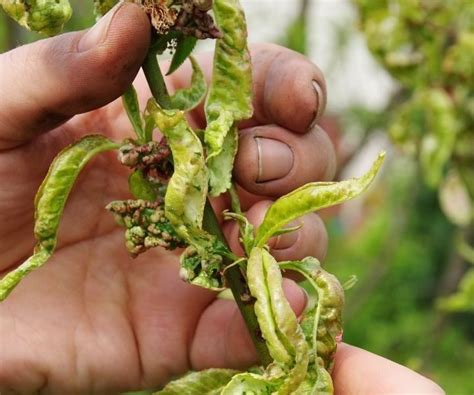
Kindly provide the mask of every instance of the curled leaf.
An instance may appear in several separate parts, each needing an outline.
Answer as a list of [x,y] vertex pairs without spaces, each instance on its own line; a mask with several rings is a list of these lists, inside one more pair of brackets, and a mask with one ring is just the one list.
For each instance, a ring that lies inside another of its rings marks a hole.
[[72,14],[72,9],[68,0],[39,0],[35,1],[23,0],[0,0],[0,4],[8,15],[18,22],[21,25],[33,31],[50,36],[57,34],[61,31],[64,25],[70,18]]
[[247,256],[250,255],[254,242],[254,227],[243,214],[234,213],[230,212],[224,212],[223,215],[225,220],[234,220],[239,223],[240,231],[240,240],[243,246]]
[[222,259],[228,252],[227,248],[214,237],[202,230],[203,215],[207,197],[208,176],[202,144],[200,140],[186,122],[183,112],[160,109],[155,101],[149,101],[148,110],[153,117],[157,125],[166,138],[173,154],[174,172],[168,184],[165,200],[165,212],[168,219],[180,238],[191,245],[181,257],[181,277],[185,280],[197,285],[211,289],[221,289],[223,284],[221,275]]
[[169,99],[171,108],[184,111],[189,111],[195,108],[203,101],[207,91],[207,86],[204,75],[195,57],[189,56],[192,66],[193,73],[192,75],[191,86],[188,88],[177,90]]
[[301,321],[301,325],[307,342],[313,351],[308,368],[308,374],[305,381],[295,394],[315,393],[320,394],[333,394],[334,389],[330,375],[333,366],[338,340],[342,335],[342,311],[344,303],[344,291],[336,277],[325,271],[321,267],[318,260],[312,257],[308,257],[301,261],[280,263],[281,269],[295,271],[303,275],[317,292],[317,302],[315,306],[304,314]]
[[230,127],[230,129],[224,139],[223,147],[220,153],[208,159],[209,180],[210,192],[210,196],[218,196],[228,190],[232,184],[232,171],[234,164],[234,160],[237,153],[238,145],[238,133],[237,126],[235,125]]
[[235,121],[251,118],[253,112],[252,105],[252,80],[250,55],[247,46],[247,34],[245,16],[238,0],[214,0],[213,9],[217,24],[223,33],[223,38],[217,40],[214,59],[213,77],[205,108],[207,124],[205,135],[205,140],[208,150],[208,159],[216,156],[222,151],[225,138]]
[[172,151],[174,164],[174,172],[169,182],[165,199],[165,205],[166,215],[177,231],[185,240],[189,239],[190,229],[202,229],[203,213],[207,195],[207,169],[205,163],[203,148],[200,140],[188,125],[183,112],[160,109],[152,99],[147,107],[160,130],[165,136]]
[[279,387],[283,380],[279,377],[272,377],[266,374],[263,375],[247,372],[235,375],[222,391],[219,395],[230,395],[253,394],[280,394]]
[[360,178],[337,182],[320,182],[310,183],[303,186],[278,199],[268,210],[262,223],[258,229],[255,240],[255,245],[261,247],[286,224],[293,220],[306,214],[320,209],[342,203],[355,197],[362,193],[372,182],[379,170],[384,160],[385,154],[381,153],[368,172]]
[[[283,379],[279,386],[278,393],[285,394],[290,393],[298,388],[305,378],[309,361],[308,347],[301,327],[283,292],[281,271],[278,264],[266,249],[255,247],[250,254],[247,267],[248,286],[252,295],[256,300],[254,309],[264,338],[275,365],[271,369],[281,369]],[[266,375],[271,374],[267,369]]]
[[227,369],[210,369],[199,372],[192,372],[187,374],[181,378],[171,382],[160,391],[153,394],[155,395],[214,395],[221,394],[221,391],[238,371]]
[[53,252],[56,246],[57,233],[62,213],[70,192],[81,170],[98,153],[118,148],[118,145],[105,137],[100,135],[91,135],[84,138],[64,149],[53,161],[46,177],[39,189],[35,199],[35,226],[34,231],[37,242],[33,256],[20,266],[5,276],[0,282],[0,300],[4,300],[17,284],[32,270],[44,264]]
[[144,176],[141,170],[136,170],[130,175],[128,180],[130,192],[132,193],[135,198],[144,200],[152,202],[156,200],[158,196],[157,192],[157,188]]

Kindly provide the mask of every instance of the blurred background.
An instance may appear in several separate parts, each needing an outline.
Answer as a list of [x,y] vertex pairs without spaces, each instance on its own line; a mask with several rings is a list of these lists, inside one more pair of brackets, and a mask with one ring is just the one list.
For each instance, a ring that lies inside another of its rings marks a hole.
[[[324,265],[344,282],[356,276],[358,281],[347,293],[344,340],[403,364],[437,381],[450,394],[474,394],[474,96],[474,2],[470,0],[242,0],[248,16],[250,42],[264,41],[282,44],[307,55],[323,70],[327,79],[329,101],[326,115],[321,123],[337,147],[339,166],[338,179],[361,175],[382,148],[388,152],[388,159],[376,184],[363,197],[343,206],[323,212],[330,234],[329,253]],[[0,52],[39,38],[23,29],[0,12]],[[72,0],[75,15],[67,25],[67,30],[81,29],[94,23],[92,7],[80,0]],[[213,43],[204,43],[203,48],[209,48]]]

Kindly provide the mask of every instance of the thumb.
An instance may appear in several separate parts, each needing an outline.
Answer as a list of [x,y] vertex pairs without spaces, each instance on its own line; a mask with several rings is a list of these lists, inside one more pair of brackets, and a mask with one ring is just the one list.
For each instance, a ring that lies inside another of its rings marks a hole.
[[149,45],[150,35],[150,26],[146,15],[136,4],[121,2],[87,31],[66,34],[21,47],[0,55],[0,150],[12,148],[21,144],[38,135],[58,126],[76,114],[87,112],[100,107],[119,97],[132,82],[144,59]]

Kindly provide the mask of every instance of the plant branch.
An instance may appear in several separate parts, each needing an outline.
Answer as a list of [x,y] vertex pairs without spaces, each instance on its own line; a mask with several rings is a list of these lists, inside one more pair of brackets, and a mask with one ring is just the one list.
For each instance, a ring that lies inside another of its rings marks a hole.
[[[262,337],[260,328],[254,310],[255,299],[250,294],[246,280],[241,271],[239,265],[232,266],[224,273],[229,286],[245,322],[260,359],[260,363],[265,366],[270,364],[272,360],[265,342]],[[218,238],[222,242],[227,246],[227,242],[222,232],[218,221],[209,201],[207,201],[204,213],[203,225],[204,229]],[[224,257],[224,263],[226,266],[233,263]]]
[[151,50],[148,53],[142,65],[143,70],[152,94],[155,99],[162,108],[168,109],[170,106],[169,96],[162,72],[159,66],[157,58],[155,51]]
[[[251,296],[246,280],[240,269],[240,265],[236,265],[226,270],[225,277],[234,297],[245,322],[260,359],[260,363],[265,366],[269,365],[273,361],[261,333],[257,318],[254,311],[254,306],[255,300]],[[161,72],[157,59],[155,50],[151,49],[146,57],[142,67],[151,91],[155,99],[163,108],[167,108],[168,100],[169,97],[163,75]],[[203,227],[206,231],[215,236],[224,244],[227,246],[227,242],[222,232],[218,221],[210,203],[207,201],[204,212]],[[233,263],[228,257],[223,257],[225,267]]]

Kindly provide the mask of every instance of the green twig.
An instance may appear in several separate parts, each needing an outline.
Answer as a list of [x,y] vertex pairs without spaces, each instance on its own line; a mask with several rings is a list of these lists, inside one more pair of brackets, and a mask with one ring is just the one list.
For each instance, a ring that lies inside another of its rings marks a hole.
[[[260,359],[260,363],[265,366],[269,365],[272,361],[270,354],[261,333],[257,318],[254,311],[254,306],[255,300],[251,297],[246,280],[242,273],[239,264],[226,270],[225,277],[234,297],[245,322]],[[228,244],[222,232],[215,214],[208,200],[204,212],[203,226],[205,230],[214,235],[222,242]],[[224,263],[229,266],[232,262],[224,258]]]
[[162,72],[159,66],[156,54],[157,53],[153,51],[149,51],[142,65],[143,70],[152,94],[155,99],[162,108],[166,109],[170,109],[170,103],[169,96]]

